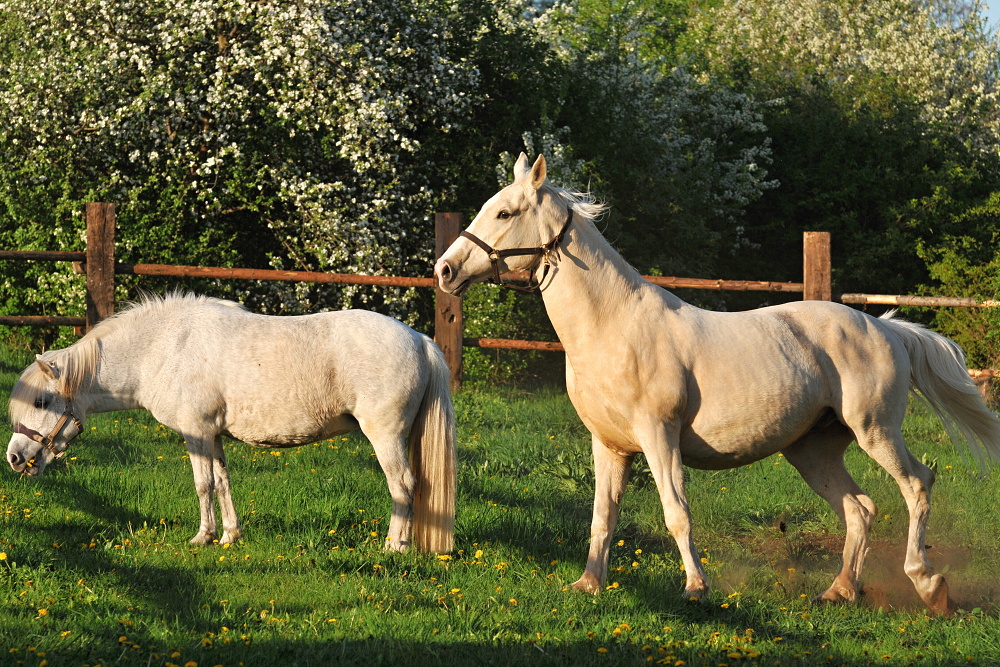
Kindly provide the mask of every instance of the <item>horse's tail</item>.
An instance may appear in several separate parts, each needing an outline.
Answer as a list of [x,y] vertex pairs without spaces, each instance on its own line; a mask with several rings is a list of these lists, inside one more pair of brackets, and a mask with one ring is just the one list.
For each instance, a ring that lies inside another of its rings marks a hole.
[[908,352],[911,363],[911,385],[930,405],[940,418],[953,442],[957,444],[966,443],[980,466],[986,467],[988,457],[1000,462],[1000,418],[988,408],[967,370],[964,353],[955,342],[918,324],[895,319],[893,311],[881,316],[880,321],[901,338]]
[[430,373],[430,377],[420,408],[409,435],[409,448],[411,463],[416,480],[413,507],[413,538],[416,546],[420,551],[446,553],[453,550],[456,486],[456,429],[454,411],[450,391],[450,372],[442,352],[431,339],[423,336],[424,354]]

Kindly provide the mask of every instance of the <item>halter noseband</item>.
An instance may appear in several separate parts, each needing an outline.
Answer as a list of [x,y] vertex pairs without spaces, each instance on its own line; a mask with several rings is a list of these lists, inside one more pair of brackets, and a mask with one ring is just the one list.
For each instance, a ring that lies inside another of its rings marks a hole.
[[[488,244],[470,232],[464,230],[458,235],[470,240],[488,254],[490,260],[493,274],[492,281],[496,284],[520,291],[529,292],[538,290],[547,275],[550,265],[549,256],[560,244],[573,218],[573,207],[569,206],[566,221],[557,235],[547,243],[537,248],[494,249]],[[528,256],[526,255],[541,256],[544,268],[541,279],[533,283],[534,269],[532,269],[527,286],[520,286],[502,281],[500,263],[503,258],[511,256]]]
[[66,409],[47,436],[42,435],[41,433],[20,423],[16,424],[13,429],[13,433],[19,433],[25,435],[53,453],[55,458],[58,459],[64,455],[69,445],[73,438],[67,440],[64,448],[60,451],[55,448],[54,441],[71,418],[78,431],[77,436],[83,429],[83,425],[77,417],[72,414],[72,402],[67,399],[66,404]]

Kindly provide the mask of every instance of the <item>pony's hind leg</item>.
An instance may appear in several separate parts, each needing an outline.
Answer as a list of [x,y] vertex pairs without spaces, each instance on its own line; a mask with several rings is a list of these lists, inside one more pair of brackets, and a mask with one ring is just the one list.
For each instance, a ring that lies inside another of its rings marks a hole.
[[577,581],[571,585],[574,589],[596,594],[602,589],[606,581],[611,538],[618,519],[621,501],[627,481],[633,456],[621,454],[609,449],[595,433],[592,443],[595,479],[595,497],[591,529],[591,539],[585,571]]
[[854,437],[853,433],[838,421],[826,427],[811,431],[783,451],[784,455],[816,493],[827,501],[845,525],[845,541],[841,568],[830,587],[817,597],[816,601],[826,602],[855,601],[858,593],[858,581],[868,549],[869,534],[876,512],[875,504],[858,486],[845,467],[843,457],[844,453]]
[[380,465],[385,475],[392,501],[392,510],[388,533],[385,543],[385,549],[391,551],[404,551],[410,547],[413,524],[413,504],[416,480],[408,461],[406,451],[406,439],[402,430],[386,432],[372,432],[372,428],[365,430],[366,424],[362,422],[362,430],[371,442]]
[[930,491],[935,479],[933,471],[916,459],[907,449],[900,429],[875,425],[863,434],[858,434],[859,445],[895,479],[905,500],[909,513],[909,528],[904,570],[913,583],[918,594],[927,606],[935,613],[946,615],[952,613],[956,607],[948,593],[948,586],[943,576],[935,573],[928,559],[925,544],[926,528],[930,510]]

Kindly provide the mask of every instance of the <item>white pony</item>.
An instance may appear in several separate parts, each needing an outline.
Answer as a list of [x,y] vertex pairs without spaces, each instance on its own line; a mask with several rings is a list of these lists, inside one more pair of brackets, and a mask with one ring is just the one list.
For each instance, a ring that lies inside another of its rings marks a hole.
[[445,552],[452,550],[455,503],[455,423],[449,388],[449,372],[441,352],[431,340],[394,319],[364,310],[289,317],[264,316],[250,313],[238,304],[195,295],[175,295],[162,298],[152,297],[105,320],[74,345],[41,355],[23,373],[11,393],[9,412],[14,429],[6,457],[13,470],[38,476],[49,462],[64,453],[90,413],[142,408],[183,436],[190,456],[201,512],[200,529],[190,543],[211,545],[218,535],[212,492],[218,497],[223,526],[222,545],[241,538],[241,526],[233,504],[221,435],[227,435],[259,447],[293,447],[359,429],[371,440],[394,502],[385,548],[404,551],[412,538],[419,550]]
[[592,433],[596,488],[589,557],[575,588],[597,593],[605,583],[610,542],[633,455],[643,452],[657,484],[667,526],[678,545],[686,571],[685,598],[703,599],[709,587],[693,541],[682,465],[705,469],[740,467],[781,450],[815,492],[828,501],[847,526],[842,568],[819,600],[854,600],[876,508],[845,469],[843,454],[853,439],[896,480],[907,504],[910,521],[904,569],[924,602],[936,612],[948,613],[953,607],[945,580],[928,562],[924,539],[934,473],[906,449],[901,430],[910,386],[921,393],[948,425],[953,421],[982,463],[983,451],[1000,460],[1000,420],[987,408],[967,374],[962,353],[955,343],[922,327],[886,316],[877,319],[838,303],[807,301],[737,313],[704,311],[647,282],[612,249],[592,221],[604,208],[583,195],[569,193],[546,184],[546,162],[541,155],[531,167],[523,153],[514,167],[514,182],[489,199],[464,233],[435,264],[440,289],[460,296],[469,285],[508,270],[529,270],[566,354],[568,393],[584,424]]

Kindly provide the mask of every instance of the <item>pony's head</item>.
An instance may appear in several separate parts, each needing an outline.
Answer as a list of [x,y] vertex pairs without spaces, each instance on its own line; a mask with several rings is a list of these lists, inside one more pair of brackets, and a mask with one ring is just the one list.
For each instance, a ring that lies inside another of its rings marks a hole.
[[572,213],[568,199],[560,190],[546,184],[546,160],[540,155],[530,167],[526,155],[522,152],[514,166],[514,180],[485,203],[470,225],[442,256],[434,266],[440,289],[460,297],[470,285],[492,277],[498,282],[500,272],[537,269],[547,250],[551,251]]
[[10,419],[14,432],[7,448],[7,461],[16,472],[23,472],[31,476],[39,475],[52,460],[62,455],[70,443],[83,429],[84,415],[74,408],[73,395],[78,386],[71,368],[67,368],[54,353],[36,356],[36,362],[24,371],[11,393],[9,408]]

